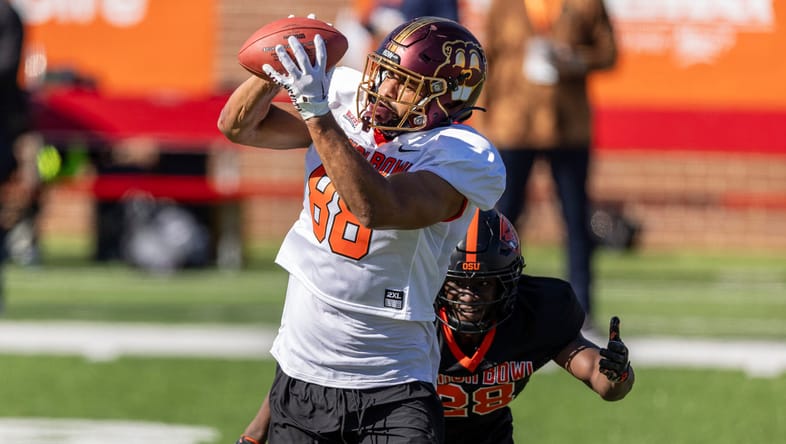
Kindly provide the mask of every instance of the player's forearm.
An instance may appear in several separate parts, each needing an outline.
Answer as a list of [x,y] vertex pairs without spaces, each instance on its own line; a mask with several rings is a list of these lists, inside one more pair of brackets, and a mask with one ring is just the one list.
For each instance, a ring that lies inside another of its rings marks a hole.
[[427,171],[404,172],[383,176],[349,142],[331,115],[309,118],[307,122],[315,145],[326,171],[342,200],[361,224],[367,228],[378,229],[416,229],[429,226],[457,215],[465,205],[465,197],[446,181],[434,173]]
[[229,138],[235,137],[241,133],[257,126],[259,122],[266,117],[273,99],[280,89],[276,84],[256,76],[251,76],[233,91],[220,113],[218,121],[218,129]]
[[267,441],[268,429],[270,423],[269,394],[264,400],[256,416],[252,420],[245,430],[243,435],[251,438],[262,444]]
[[392,194],[390,184],[349,142],[346,136],[330,114],[308,119],[306,122],[314,144],[327,173],[341,198],[361,224],[370,228],[378,228],[380,224],[385,221],[384,213],[391,207]]
[[[272,104],[273,100],[280,91],[280,87],[274,83],[255,76],[251,76],[233,92],[222,109],[217,124],[218,128],[230,141],[251,146],[283,149],[309,146],[310,141],[306,128],[299,116],[291,105],[287,104],[280,106]],[[285,106],[292,110],[284,110]]]

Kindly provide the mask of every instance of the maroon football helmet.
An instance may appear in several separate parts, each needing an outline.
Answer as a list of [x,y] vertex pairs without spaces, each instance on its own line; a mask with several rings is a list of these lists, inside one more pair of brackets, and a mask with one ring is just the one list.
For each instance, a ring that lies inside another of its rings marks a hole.
[[[486,78],[487,61],[479,41],[465,27],[451,20],[435,17],[421,17],[403,24],[392,31],[383,41],[377,51],[368,55],[362,82],[359,87],[357,103],[358,111],[366,126],[376,128],[384,132],[395,134],[404,131],[418,131],[465,120],[470,116]],[[389,75],[395,76],[405,87],[400,89],[398,98],[387,97],[378,93],[379,84]],[[384,122],[378,120],[377,108],[381,105],[390,108],[391,101],[406,105],[408,112]],[[413,101],[402,100],[401,92],[410,89],[415,92]]]

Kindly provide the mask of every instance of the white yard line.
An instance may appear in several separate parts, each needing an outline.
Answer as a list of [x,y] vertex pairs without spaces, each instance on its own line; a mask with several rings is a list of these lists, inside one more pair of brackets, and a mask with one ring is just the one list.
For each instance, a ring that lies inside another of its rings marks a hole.
[[77,322],[28,322],[0,321],[0,353],[21,354],[82,355],[93,360],[110,360],[122,356],[152,356],[195,357],[233,359],[264,359],[270,357],[269,350],[276,332],[263,328],[204,325],[179,325]]
[[217,430],[209,427],[134,421],[72,419],[25,418],[0,418],[0,444],[21,444],[47,442],[62,444],[102,444],[110,441],[114,444],[164,443],[171,444],[195,444],[215,441],[219,435]]
[[[165,356],[233,359],[270,359],[269,350],[276,332],[268,328],[203,325],[179,325],[73,322],[30,322],[0,321],[0,353],[23,354],[81,355],[93,360],[108,360],[123,356]],[[681,367],[741,370],[754,377],[775,377],[786,371],[786,342],[656,337],[650,338],[625,337],[625,341],[630,349],[632,363],[637,367]],[[603,344],[602,338],[590,337],[596,343]]]

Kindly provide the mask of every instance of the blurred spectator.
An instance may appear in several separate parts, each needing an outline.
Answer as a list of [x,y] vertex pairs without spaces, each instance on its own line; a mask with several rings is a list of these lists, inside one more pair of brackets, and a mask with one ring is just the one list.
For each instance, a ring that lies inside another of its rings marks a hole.
[[372,36],[372,50],[376,48],[378,42],[397,26],[409,20],[422,16],[436,16],[458,21],[458,0],[356,0],[355,5],[360,21]]
[[540,156],[549,162],[567,232],[567,252],[569,280],[591,322],[592,257],[594,247],[589,227],[589,202],[586,188],[591,155],[591,113],[587,90],[587,76],[594,71],[611,68],[615,64],[617,52],[613,30],[602,0],[492,0],[487,21],[485,46],[490,67],[485,89],[487,113],[480,113],[484,129],[500,151],[507,168],[507,189],[498,203],[498,209],[512,221],[516,221],[525,209],[525,191],[534,161]]
[[18,82],[18,78],[24,34],[23,24],[18,14],[10,4],[8,0],[0,0],[0,150],[0,178],[4,182],[8,180],[17,165],[13,148],[15,138],[22,133],[26,124],[25,119],[27,112],[24,94]]
[[[31,131],[29,109],[25,92],[18,81],[24,35],[24,27],[19,15],[8,0],[0,0],[0,266],[5,262],[7,254],[5,242],[7,233],[25,213],[33,200],[37,189],[38,181],[36,163],[36,156],[40,143],[40,138]],[[4,305],[2,281],[0,283],[0,312]]]
[[337,11],[334,25],[348,38],[349,48],[340,64],[344,66],[348,66],[360,71],[364,69],[367,53],[376,50],[382,38],[400,24],[410,19],[422,16],[436,16],[459,21],[459,11],[458,0],[353,0],[350,5]]

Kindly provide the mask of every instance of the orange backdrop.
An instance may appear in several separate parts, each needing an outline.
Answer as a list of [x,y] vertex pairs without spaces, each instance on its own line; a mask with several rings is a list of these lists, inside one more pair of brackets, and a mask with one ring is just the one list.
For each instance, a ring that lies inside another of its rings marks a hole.
[[606,0],[617,31],[620,54],[619,63],[613,71],[595,76],[593,85],[596,98],[604,104],[664,107],[735,108],[758,109],[786,108],[786,2],[777,0],[692,0],[688,1]]
[[72,68],[81,74],[95,79],[101,92],[128,94],[164,91],[192,94],[211,92],[215,85],[213,65],[216,51],[216,0],[109,0],[80,2],[56,0],[15,0],[14,3],[20,11],[26,24],[28,33],[26,44],[27,52],[42,50],[46,56],[49,69]]
[[[619,62],[613,71],[592,76],[593,97],[598,105],[668,108],[737,108],[760,109],[786,108],[786,0],[604,0],[615,27],[620,53]],[[475,32],[482,41],[484,36],[483,28],[488,0],[460,0],[463,22]]]

